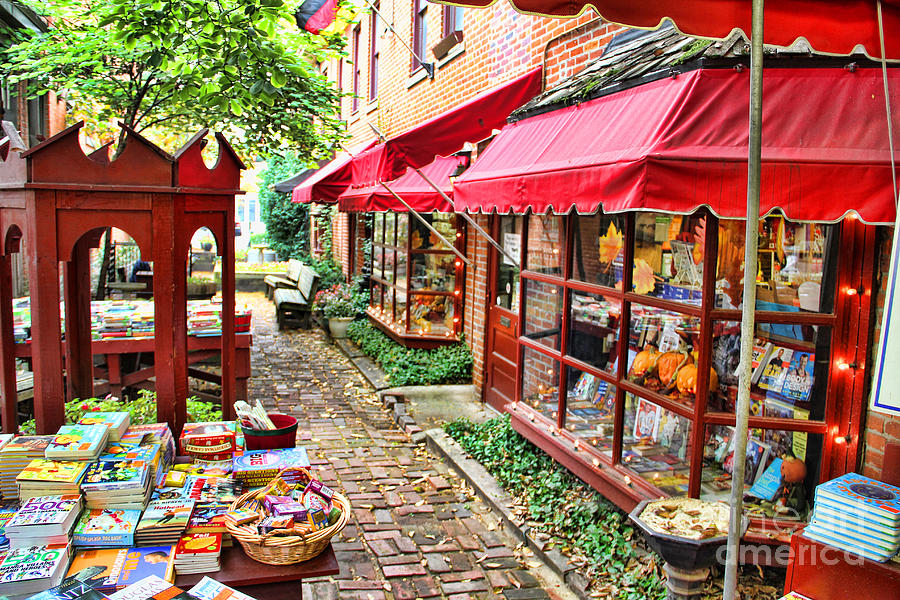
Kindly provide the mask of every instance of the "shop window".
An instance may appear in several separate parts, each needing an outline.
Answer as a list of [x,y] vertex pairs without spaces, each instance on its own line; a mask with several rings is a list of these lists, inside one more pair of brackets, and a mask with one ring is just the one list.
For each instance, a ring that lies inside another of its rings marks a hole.
[[609,299],[602,295],[572,290],[571,295],[571,317],[568,322],[569,327],[567,355],[611,374],[615,375],[618,367],[618,346],[621,312],[621,303],[613,299]]
[[572,279],[613,288],[621,289],[623,269],[625,219],[623,216],[597,215],[574,215],[573,239]]
[[563,255],[563,217],[551,215],[531,215],[528,220],[527,238],[528,250],[526,254],[525,269],[539,273],[558,275],[562,275]]
[[702,293],[702,279],[706,220],[706,216],[686,216],[656,213],[640,213],[635,217],[633,282],[632,287],[635,293],[700,305]]
[[369,82],[368,99],[370,103],[378,98],[379,70],[381,28],[381,20],[376,11],[379,9],[379,5],[376,1],[370,14],[369,23]]
[[[464,264],[445,243],[417,219],[406,213],[375,213],[373,217],[372,238],[372,283],[373,297],[368,313],[373,320],[397,339],[411,345],[431,345],[457,339],[462,327],[462,285],[464,281]],[[465,240],[454,215],[434,213],[422,217],[448,241],[455,241],[454,249],[464,249]],[[375,292],[382,294],[383,299],[380,305],[375,299]]]
[[499,216],[499,234],[496,240],[512,258],[508,257],[501,253],[497,254],[499,263],[496,269],[496,282],[494,288],[496,292],[495,304],[508,310],[517,311],[519,303],[519,279],[520,271],[516,262],[511,258],[521,259],[523,216]]
[[672,496],[687,496],[690,477],[691,421],[686,417],[634,394],[626,394],[622,461],[624,465],[661,491]]
[[616,386],[596,375],[570,366],[567,370],[567,389],[564,428],[575,440],[580,450],[590,450],[598,452],[609,460],[612,455],[613,432],[616,400]]
[[524,294],[522,311],[524,315],[524,336],[530,340],[556,350],[560,350],[562,314],[562,287],[540,281],[526,280],[524,284]]
[[413,12],[412,45],[413,53],[411,67],[411,71],[416,71],[422,64],[419,59],[424,59],[426,52],[427,30],[427,14],[428,2],[425,0],[414,0],[413,5]]
[[522,400],[530,409],[539,414],[547,420],[550,427],[555,428],[558,420],[560,363],[552,358],[529,347],[525,347],[523,351],[522,370]]

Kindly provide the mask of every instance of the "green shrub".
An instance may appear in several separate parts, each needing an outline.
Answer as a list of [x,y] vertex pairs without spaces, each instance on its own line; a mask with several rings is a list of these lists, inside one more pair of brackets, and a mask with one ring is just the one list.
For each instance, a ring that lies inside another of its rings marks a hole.
[[[76,399],[65,403],[64,410],[65,423],[76,423],[85,412],[129,412],[131,416],[131,424],[157,423],[156,407],[157,401],[156,391],[140,390],[137,398],[132,400],[122,400],[109,397],[105,398]],[[223,417],[221,409],[216,405],[192,397],[187,399],[187,421],[192,422],[221,421]],[[35,430],[35,420],[31,419],[20,426],[20,432],[24,434],[33,434]]]
[[427,385],[466,383],[471,382],[472,358],[470,349],[464,341],[446,345],[433,349],[419,349],[407,348],[396,342],[365,320],[357,320],[348,327],[348,337],[360,347],[362,351],[380,365],[392,386]]
[[561,546],[569,548],[586,559],[588,575],[599,579],[612,593],[611,597],[622,599],[660,599],[665,597],[664,582],[660,575],[654,556],[643,551],[642,543],[624,513],[515,431],[507,414],[477,425],[464,418],[446,424],[444,428],[472,457],[483,465],[511,495],[518,498],[528,509],[528,520],[538,523],[537,527],[557,537]]

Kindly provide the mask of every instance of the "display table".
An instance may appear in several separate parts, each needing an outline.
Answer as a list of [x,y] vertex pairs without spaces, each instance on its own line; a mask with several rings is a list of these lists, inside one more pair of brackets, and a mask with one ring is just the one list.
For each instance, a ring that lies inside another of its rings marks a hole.
[[269,565],[255,561],[247,556],[236,540],[233,547],[223,548],[221,556],[222,569],[217,572],[202,574],[177,575],[174,582],[175,586],[187,590],[206,576],[259,600],[293,600],[302,599],[302,580],[310,578],[337,574],[339,569],[335,554],[330,544],[318,557],[302,562],[289,565]]
[[[122,373],[120,365],[121,354],[140,353],[152,354],[155,349],[154,337],[130,338],[99,340],[91,342],[92,355],[105,355],[107,370],[94,368],[94,377],[108,380],[110,393],[117,397],[122,397],[122,388],[138,384],[149,380],[155,376],[155,368],[151,366],[143,368],[131,373]],[[247,400],[247,388],[250,375],[250,350],[252,335],[248,333],[235,334],[236,359],[235,370],[236,385],[235,390],[235,400]],[[221,336],[187,336],[188,365],[192,365],[221,353]],[[221,384],[221,376],[194,368],[188,367],[188,375],[212,383]],[[30,358],[32,354],[32,343],[15,344],[15,357],[20,358]],[[65,341],[62,349],[65,353]]]
[[791,554],[785,585],[785,592],[794,591],[817,600],[870,600],[874,598],[900,598],[900,563],[890,561],[882,563],[866,559],[804,537],[798,532],[791,537]]

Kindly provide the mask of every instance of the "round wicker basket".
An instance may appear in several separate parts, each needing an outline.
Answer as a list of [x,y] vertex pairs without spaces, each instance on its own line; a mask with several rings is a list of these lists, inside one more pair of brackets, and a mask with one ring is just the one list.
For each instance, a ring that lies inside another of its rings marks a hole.
[[[341,510],[341,515],[334,524],[306,535],[278,535],[274,533],[259,534],[255,523],[239,525],[226,521],[227,530],[241,545],[248,556],[259,562],[276,565],[286,565],[305,561],[316,557],[328,547],[332,537],[341,531],[349,521],[351,504],[346,497],[335,492],[332,501],[333,505]],[[230,510],[236,510],[267,494],[275,484],[276,479],[268,486],[260,490],[248,492],[237,498],[231,505]]]

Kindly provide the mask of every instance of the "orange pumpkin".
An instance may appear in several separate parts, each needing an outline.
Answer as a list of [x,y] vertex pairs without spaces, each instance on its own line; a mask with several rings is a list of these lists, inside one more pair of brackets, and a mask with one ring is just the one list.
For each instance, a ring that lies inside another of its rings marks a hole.
[[657,361],[657,373],[660,381],[664,386],[668,386],[673,382],[678,371],[681,368],[687,363],[693,361],[687,353],[679,352],[666,352],[659,357]]
[[631,366],[631,376],[635,378],[640,378],[650,374],[655,366],[656,359],[659,355],[658,351],[653,347],[647,347],[636,355]]
[[797,483],[803,481],[807,474],[807,469],[804,461],[795,457],[784,457],[782,461],[781,470],[782,479],[784,483]]
[[[692,395],[696,394],[698,369],[695,364],[691,363],[681,368],[678,373],[676,381],[677,388],[681,394]],[[708,388],[711,392],[718,388],[718,377],[716,371],[710,367],[710,379]]]

